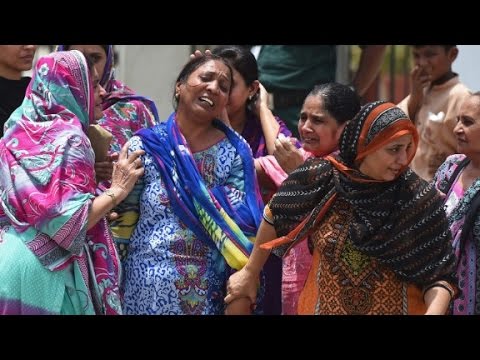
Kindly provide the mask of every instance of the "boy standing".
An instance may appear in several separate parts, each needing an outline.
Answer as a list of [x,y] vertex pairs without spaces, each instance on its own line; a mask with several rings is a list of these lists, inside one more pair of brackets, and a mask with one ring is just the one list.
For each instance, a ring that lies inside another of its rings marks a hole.
[[456,140],[453,132],[459,107],[464,99],[470,92],[466,86],[460,82],[458,74],[452,72],[452,64],[458,56],[458,48],[454,45],[413,45],[412,50],[414,61],[414,67],[411,72],[411,93],[397,105],[405,111],[416,125],[419,135],[419,142],[417,151],[410,167],[420,176],[426,180],[431,181],[436,171],[448,156],[456,152]]

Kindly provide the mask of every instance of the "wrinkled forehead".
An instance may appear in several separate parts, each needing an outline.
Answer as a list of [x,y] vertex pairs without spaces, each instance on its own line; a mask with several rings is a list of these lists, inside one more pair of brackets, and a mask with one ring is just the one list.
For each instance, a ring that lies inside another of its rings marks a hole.
[[205,73],[213,73],[220,77],[224,77],[229,80],[231,75],[230,70],[226,64],[219,60],[213,59],[211,60],[206,62],[198,67],[192,74]]
[[467,112],[476,114],[475,118],[480,118],[480,94],[473,94],[466,97],[461,104],[459,112],[460,115]]

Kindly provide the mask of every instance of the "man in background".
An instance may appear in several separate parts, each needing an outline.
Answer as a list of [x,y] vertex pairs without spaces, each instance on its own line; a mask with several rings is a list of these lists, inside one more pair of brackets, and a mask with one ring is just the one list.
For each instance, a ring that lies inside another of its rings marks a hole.
[[[273,111],[285,122],[294,135],[298,137],[297,125],[301,107],[305,98],[315,85],[335,81],[337,63],[336,52],[336,45],[262,45],[258,54],[259,80],[271,95]],[[380,71],[387,45],[365,45],[361,47],[362,51],[358,69],[351,84],[360,96],[364,95],[373,82]]]

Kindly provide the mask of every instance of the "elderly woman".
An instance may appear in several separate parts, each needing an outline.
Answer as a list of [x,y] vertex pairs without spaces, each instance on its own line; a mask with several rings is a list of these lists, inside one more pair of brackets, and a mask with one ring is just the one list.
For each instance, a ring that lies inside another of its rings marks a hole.
[[456,280],[454,272],[455,258],[450,242],[450,234],[441,198],[435,188],[427,183],[407,168],[414,155],[418,138],[415,127],[405,114],[392,103],[375,102],[366,105],[346,126],[341,136],[338,156],[310,159],[301,167],[291,173],[264,211],[264,219],[259,230],[253,252],[244,268],[230,277],[226,302],[230,303],[245,297],[255,301],[258,274],[272,247],[283,253],[296,242],[308,237],[313,249],[312,266],[299,300],[298,314],[402,314],[413,313],[444,314],[456,292]]
[[121,314],[119,290],[119,260],[104,216],[118,203],[125,198],[143,171],[139,158],[140,150],[127,157],[127,146],[121,151],[117,165],[113,171],[112,185],[103,195],[95,197],[94,153],[86,133],[89,125],[102,116],[101,104],[105,91],[99,84],[99,76],[92,64],[89,68],[83,54],[77,51],[54,53],[39,59],[22,105],[11,116],[5,126],[6,132],[0,143],[0,186],[1,192],[0,229],[0,314]]
[[434,178],[435,185],[445,196],[446,210],[453,238],[453,247],[458,259],[457,266],[457,275],[459,279],[459,287],[461,291],[459,297],[453,302],[453,315],[480,315],[480,253],[479,249],[480,237],[480,145],[478,140],[480,136],[480,91],[466,98],[460,107],[456,125],[453,131],[457,141],[457,154],[450,156],[438,170]]
[[145,168],[145,176],[138,186],[141,192],[140,200],[140,218],[131,239],[125,270],[124,313],[129,314],[223,314],[226,282],[233,269],[237,270],[244,266],[253,246],[250,237],[254,237],[261,219],[262,203],[256,179],[251,151],[244,139],[218,119],[225,110],[232,84],[232,70],[225,60],[213,54],[192,59],[181,71],[176,81],[175,92],[176,110],[167,121],[149,129],[142,130],[131,139],[130,151],[146,150],[142,158]]

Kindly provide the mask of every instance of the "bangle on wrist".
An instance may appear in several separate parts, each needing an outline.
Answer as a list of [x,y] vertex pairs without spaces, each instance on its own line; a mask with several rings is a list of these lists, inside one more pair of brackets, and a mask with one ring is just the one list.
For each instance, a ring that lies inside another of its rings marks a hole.
[[274,226],[273,214],[272,214],[270,209],[267,204],[264,208],[263,214],[263,218],[266,222],[272,226]]
[[109,188],[104,191],[104,194],[110,197],[112,201],[113,205],[113,207],[114,209],[117,205],[117,199],[115,194],[112,189]]
[[425,297],[425,293],[429,290],[434,287],[440,287],[444,289],[448,292],[450,296],[450,300],[452,300],[454,299],[456,295],[456,291],[455,290],[448,282],[444,281],[438,281],[434,283],[429,285],[426,287],[425,288],[423,292],[423,297]]

